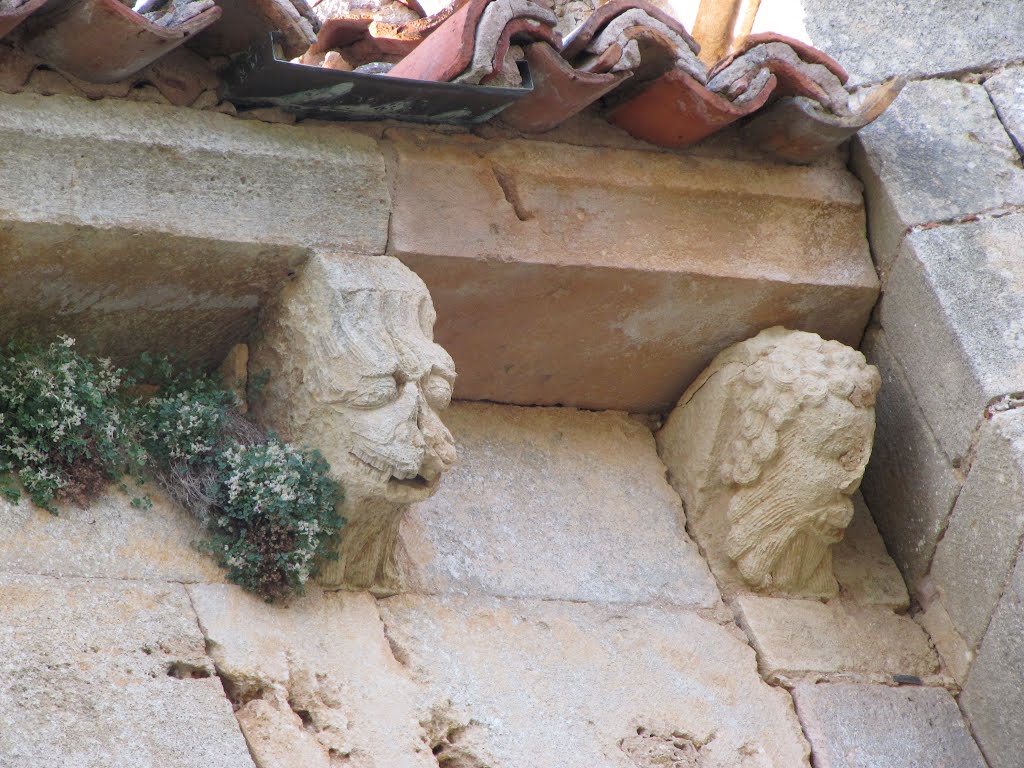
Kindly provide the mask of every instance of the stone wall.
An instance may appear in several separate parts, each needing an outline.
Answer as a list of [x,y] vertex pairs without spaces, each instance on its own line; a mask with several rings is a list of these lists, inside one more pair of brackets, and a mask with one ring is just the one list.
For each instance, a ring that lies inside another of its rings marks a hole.
[[1019,765],[1024,742],[1024,693],[1019,685],[1024,649],[1021,592],[1024,466],[1024,422],[1018,409],[1024,385],[1024,175],[1021,164],[1024,19],[1016,2],[863,3],[805,0],[798,3],[763,2],[758,24],[778,27],[781,18],[789,18],[789,30],[844,61],[856,82],[872,82],[899,73],[912,79],[888,112],[857,136],[852,149],[852,169],[864,182],[872,253],[882,281],[882,295],[863,348],[883,374],[875,452],[864,479],[864,494],[889,547],[921,606],[923,622],[963,690],[959,701],[991,766],[1000,768]]
[[[835,564],[847,601],[827,604],[723,595],[686,530],[686,513],[666,480],[648,424],[624,411],[662,412],[719,349],[778,322],[858,345],[880,288],[868,251],[860,186],[838,156],[805,169],[767,162],[723,136],[685,153],[655,152],[601,124],[570,125],[540,140],[390,126],[272,125],[170,106],[28,93],[0,97],[0,337],[28,327],[77,333],[122,356],[152,346],[213,362],[254,328],[261,307],[315,250],[400,257],[428,282],[439,312],[438,339],[452,351],[460,374],[456,397],[528,405],[575,405],[605,412],[462,402],[450,414],[464,460],[437,497],[412,509],[400,537],[408,593],[378,601],[366,593],[312,593],[288,607],[270,607],[228,585],[193,546],[199,529],[170,503],[136,514],[122,497],[58,516],[0,502],[7,537],[0,548],[4,656],[15,665],[0,681],[0,754],[14,766],[38,765],[80,743],[75,765],[136,765],[141,741],[153,761],[178,766],[588,766],[779,766],[836,765],[854,748],[881,766],[942,758],[953,766],[983,765],[948,689],[955,690],[992,765],[1008,765],[1017,739],[1015,665],[1021,658],[1020,516],[1013,504],[1021,470],[1016,413],[1016,208],[1024,195],[1012,138],[1015,69],[987,80],[961,75],[915,82],[893,110],[855,144],[854,168],[865,182],[873,254],[886,291],[864,345],[886,380],[879,404],[879,444],[864,489],[888,546],[927,610],[920,620],[943,655],[941,664],[921,627],[906,617],[907,597],[862,503]],[[864,83],[887,73],[834,49]],[[94,732],[101,711],[124,713],[122,731]],[[977,53],[980,68],[1006,53],[998,40]],[[971,71],[954,53],[939,75]],[[169,719],[146,707],[172,707]]]

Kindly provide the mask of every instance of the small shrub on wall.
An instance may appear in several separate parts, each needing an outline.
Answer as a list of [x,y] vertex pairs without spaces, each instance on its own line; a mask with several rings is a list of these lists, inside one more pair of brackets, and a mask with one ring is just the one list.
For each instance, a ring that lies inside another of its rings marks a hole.
[[[53,512],[58,501],[85,503],[108,482],[140,470],[146,455],[134,437],[130,423],[126,425],[120,395],[126,383],[124,372],[113,367],[107,359],[90,360],[76,353],[73,339],[65,337],[45,347],[8,344],[0,361],[0,472],[14,474],[36,504]],[[17,496],[17,488],[8,482],[4,484],[5,496]]]
[[[22,486],[34,503],[56,514],[58,503],[86,504],[110,482],[132,478],[141,485],[144,472],[153,475],[168,492],[202,520],[211,535],[207,547],[227,571],[229,579],[271,600],[301,591],[345,523],[336,512],[342,491],[329,476],[329,465],[317,451],[297,448],[258,428],[238,411],[236,396],[205,373],[176,369],[167,359],[144,356],[133,376],[113,366],[108,360],[79,355],[73,339],[65,337],[47,346],[10,344],[0,349],[0,493],[15,501]],[[144,496],[132,502],[144,506]]]

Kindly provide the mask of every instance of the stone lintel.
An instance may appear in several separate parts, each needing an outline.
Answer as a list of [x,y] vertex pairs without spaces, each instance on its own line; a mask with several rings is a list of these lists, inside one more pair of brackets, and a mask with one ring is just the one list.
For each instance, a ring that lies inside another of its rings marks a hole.
[[60,332],[96,340],[101,351],[128,357],[145,348],[178,353],[195,362],[213,363],[254,328],[259,306],[275,294],[313,248],[376,256],[385,250],[390,201],[385,182],[383,157],[374,139],[342,127],[309,127],[300,129],[232,119],[224,115],[118,100],[90,101],[76,98],[0,94],[0,306],[0,339],[29,329],[47,337]]
[[719,350],[774,324],[810,331],[857,346],[879,288],[867,249],[860,186],[845,170],[807,168],[636,151],[573,147],[534,141],[491,142],[404,129],[388,132],[398,157],[390,251],[414,269],[429,286],[438,312],[437,339],[452,353],[459,371],[458,398],[650,412],[667,409]]

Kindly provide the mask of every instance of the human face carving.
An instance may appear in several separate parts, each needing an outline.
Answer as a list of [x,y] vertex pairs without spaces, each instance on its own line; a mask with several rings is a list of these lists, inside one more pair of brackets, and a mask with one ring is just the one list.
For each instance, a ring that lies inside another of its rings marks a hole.
[[450,404],[455,374],[450,356],[430,338],[434,320],[433,309],[426,291],[390,290],[363,290],[350,294],[338,315],[332,336],[324,342],[321,358],[326,363],[315,372],[312,390],[317,400],[329,407],[338,439],[329,456],[335,473],[340,476],[350,500],[375,498],[402,505],[424,500],[436,491],[442,473],[456,461],[455,442],[437,414]]
[[869,455],[874,429],[873,411],[855,407],[848,401],[831,395],[820,405],[802,409],[794,420],[783,428],[778,456],[763,471],[761,477],[750,486],[737,489],[730,505],[729,553],[747,582],[764,588],[788,590],[806,587],[826,594],[834,590],[829,547],[842,539],[854,511],[850,497],[857,490]]

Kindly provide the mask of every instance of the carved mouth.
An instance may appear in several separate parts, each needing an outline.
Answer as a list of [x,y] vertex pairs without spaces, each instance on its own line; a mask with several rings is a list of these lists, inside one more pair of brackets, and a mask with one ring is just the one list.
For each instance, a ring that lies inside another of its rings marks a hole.
[[430,496],[438,484],[439,477],[429,479],[420,474],[404,473],[399,470],[383,459],[358,449],[352,449],[350,454],[370,477],[378,483],[386,484],[386,495],[400,501],[411,501]]

